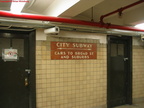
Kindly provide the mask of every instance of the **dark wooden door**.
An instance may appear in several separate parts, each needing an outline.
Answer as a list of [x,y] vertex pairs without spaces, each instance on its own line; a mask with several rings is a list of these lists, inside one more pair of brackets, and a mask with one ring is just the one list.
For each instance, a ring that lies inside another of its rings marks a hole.
[[109,86],[108,89],[109,97],[108,102],[109,100],[109,106],[111,107],[118,106],[126,104],[130,103],[129,102],[128,99],[129,101],[130,83],[131,80],[130,75],[130,52],[129,48],[130,48],[129,44],[129,40],[126,39],[121,37],[122,38],[118,37],[119,38],[110,38],[109,43],[109,63],[108,82],[109,82],[108,85]]
[[[30,75],[31,73],[27,70],[30,69],[30,64],[29,49],[30,47],[29,42],[29,36],[26,32],[26,34],[22,33],[14,33],[8,32],[10,33],[0,33],[0,108],[32,108],[30,104],[31,104],[30,99]],[[4,59],[3,60],[4,50],[8,49],[7,50],[11,49],[15,49],[17,50],[18,60]]]

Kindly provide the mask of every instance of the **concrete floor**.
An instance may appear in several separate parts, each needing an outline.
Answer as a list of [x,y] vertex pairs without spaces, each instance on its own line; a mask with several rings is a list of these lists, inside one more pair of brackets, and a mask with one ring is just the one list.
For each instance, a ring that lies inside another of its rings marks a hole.
[[138,103],[140,104],[127,105],[126,105],[115,107],[113,108],[144,108],[144,103]]

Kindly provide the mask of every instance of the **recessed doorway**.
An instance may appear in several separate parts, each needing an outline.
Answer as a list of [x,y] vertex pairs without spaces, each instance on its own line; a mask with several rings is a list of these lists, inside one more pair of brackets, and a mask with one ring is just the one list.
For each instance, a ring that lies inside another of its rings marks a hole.
[[1,72],[0,79],[0,88],[1,86],[0,93],[0,108],[36,108],[36,92],[35,85],[35,31],[15,31],[1,30],[0,33],[0,74]]
[[117,36],[108,36],[108,61],[107,59],[108,67],[108,74],[107,93],[108,93],[107,98],[107,102],[108,108],[111,108],[117,106],[128,104],[132,104],[132,37],[124,36],[119,37]]

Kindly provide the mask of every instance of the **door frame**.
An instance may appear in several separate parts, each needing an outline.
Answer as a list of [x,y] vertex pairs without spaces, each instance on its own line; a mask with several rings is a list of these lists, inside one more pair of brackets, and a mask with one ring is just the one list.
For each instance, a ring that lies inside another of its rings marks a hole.
[[110,105],[111,107],[110,102],[111,99],[110,94],[110,77],[111,79],[110,72],[110,40],[113,39],[123,40],[127,41],[128,45],[128,54],[129,52],[128,56],[129,54],[128,59],[129,57],[128,64],[128,82],[127,97],[127,104],[132,104],[132,37],[128,36],[122,36],[108,35],[107,38],[107,44],[108,42],[107,47],[107,108],[111,108]]
[[[23,28],[19,30],[17,29],[12,29],[14,30],[8,29],[10,30],[4,29],[1,30],[0,28],[0,33],[17,33],[21,34],[23,33],[27,35],[28,35],[29,39],[28,38],[29,42],[29,47],[30,45],[29,50],[29,61],[27,62],[31,62],[29,64],[30,71],[31,69],[31,74],[29,78],[29,80],[31,84],[30,83],[29,96],[29,108],[36,108],[36,68],[35,70],[36,66],[34,65],[36,65],[35,61],[36,55],[35,56],[36,42],[36,30],[34,29],[32,30],[24,29]],[[3,37],[2,35],[1,37]]]

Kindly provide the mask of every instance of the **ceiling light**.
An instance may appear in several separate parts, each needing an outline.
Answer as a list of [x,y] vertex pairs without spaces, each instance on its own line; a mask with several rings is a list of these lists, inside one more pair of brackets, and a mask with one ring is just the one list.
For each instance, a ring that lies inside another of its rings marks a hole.
[[135,25],[136,28],[144,30],[144,23],[139,24]]
[[13,13],[17,14],[21,13],[22,10],[26,3],[27,2],[13,2],[11,3],[10,12]]

